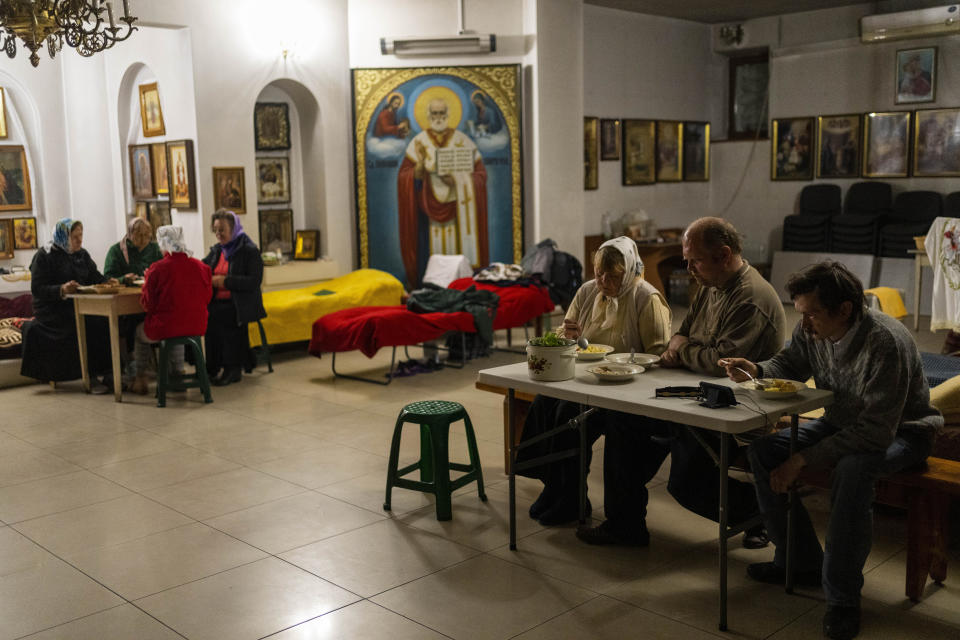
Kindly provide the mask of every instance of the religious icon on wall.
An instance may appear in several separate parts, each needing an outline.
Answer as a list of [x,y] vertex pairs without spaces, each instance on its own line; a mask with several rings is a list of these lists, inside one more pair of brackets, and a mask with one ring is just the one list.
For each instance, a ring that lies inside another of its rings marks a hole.
[[143,133],[144,137],[153,137],[165,134],[165,127],[162,112],[157,83],[155,82],[139,86],[141,119]]
[[5,89],[0,86],[0,138],[8,138],[5,103]]
[[896,104],[932,102],[935,98],[937,51],[937,46],[916,49],[898,50],[896,54]]
[[604,161],[609,160],[620,160],[621,130],[621,121],[618,119],[600,119],[600,160]]
[[623,119],[623,128],[622,184],[628,186],[633,185],[654,184],[656,177],[656,122],[652,120]]
[[359,265],[388,271],[412,288],[420,284],[430,254],[463,254],[474,268],[486,266],[492,261],[515,263],[522,259],[523,222],[519,65],[493,65],[353,70],[355,164],[357,189]]
[[154,182],[154,191],[156,195],[169,195],[169,186],[167,164],[166,143],[151,143],[152,170]]
[[257,202],[261,204],[279,204],[291,202],[289,159],[285,157],[261,157],[256,159],[257,185]]
[[674,182],[682,180],[683,123],[674,121],[657,121],[657,170],[656,181],[661,182]]
[[284,254],[292,254],[294,249],[293,216],[291,209],[275,209],[271,210],[259,210],[259,242],[261,251],[269,251],[274,252],[278,250]]
[[864,118],[864,151],[862,176],[867,177],[908,177],[909,134],[910,112],[867,113]]
[[168,178],[170,193],[170,207],[187,210],[196,209],[196,194],[195,171],[193,148],[192,140],[181,140],[167,143],[167,158]]
[[584,165],[585,175],[584,190],[596,190],[598,187],[598,134],[599,120],[595,117],[584,117]]
[[709,181],[710,149],[710,122],[684,122],[683,127],[683,156],[682,160],[683,166],[683,181]]
[[913,176],[960,176],[960,109],[947,109],[921,110],[915,111],[914,134]]
[[13,223],[12,219],[0,219],[0,259],[12,259],[14,256],[14,250],[15,244]]
[[130,159],[132,192],[134,198],[150,198],[154,196],[154,187],[152,174],[151,145],[130,145],[129,150]]
[[150,223],[154,232],[154,240],[156,240],[157,234],[157,230],[162,226],[171,225],[172,221],[169,201],[152,201],[147,203],[147,219]]
[[0,211],[15,210],[26,210],[32,208],[29,174],[24,146],[18,145],[10,145],[8,146],[0,146]]
[[26,217],[22,218],[13,218],[15,249],[37,249],[37,238],[36,219],[33,217]]
[[295,260],[316,260],[317,256],[319,241],[319,230],[296,230],[296,238],[294,256]]
[[810,180],[813,176],[813,163],[812,150],[814,141],[813,134],[813,118],[791,118],[773,119],[772,123],[771,146],[772,150],[771,169],[771,180]]
[[860,162],[860,114],[818,116],[818,125],[816,174],[817,178],[851,178],[859,176]]
[[215,209],[225,208],[239,215],[246,214],[244,171],[244,167],[213,167],[214,201]]
[[290,148],[290,131],[288,105],[284,103],[259,103],[255,105],[254,119],[255,131],[255,147],[257,151],[278,150],[285,150]]

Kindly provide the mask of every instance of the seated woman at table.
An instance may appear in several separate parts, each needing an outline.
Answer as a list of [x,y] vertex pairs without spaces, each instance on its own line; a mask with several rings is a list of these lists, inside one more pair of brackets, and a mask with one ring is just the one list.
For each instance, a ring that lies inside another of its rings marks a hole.
[[[211,271],[207,265],[191,256],[191,252],[186,247],[181,226],[160,226],[157,232],[159,248],[163,253],[163,258],[147,268],[140,301],[146,313],[146,319],[136,327],[135,358],[137,375],[131,386],[133,393],[147,394],[147,379],[146,374],[151,358],[151,345],[166,338],[203,335],[207,332],[208,304],[212,296]],[[182,344],[172,350],[170,366],[178,372],[183,368],[184,352]]]
[[[665,350],[671,335],[671,312],[662,294],[642,278],[643,265],[633,240],[622,236],[603,243],[593,257],[596,279],[586,282],[577,292],[557,333],[573,340],[583,336],[593,343],[611,345],[616,352],[637,352],[658,355]],[[578,457],[573,457],[537,466],[517,473],[543,481],[545,488],[530,508],[530,516],[546,526],[555,525],[577,520],[579,511],[579,478]],[[576,416],[580,410],[578,404],[537,395],[531,406],[522,433],[523,441],[552,429]],[[567,430],[519,451],[518,462],[523,462],[551,453],[574,449],[580,445],[576,430]],[[600,410],[587,420],[587,467],[589,471],[592,445],[602,433],[606,421],[623,419],[624,413]]]
[[[33,298],[34,319],[24,325],[21,375],[45,381],[66,381],[81,378],[76,319],[73,301],[65,296],[76,292],[79,286],[105,283],[117,284],[116,280],[102,275],[87,251],[82,248],[83,224],[65,217],[56,223],[52,242],[37,251],[31,264],[31,291]],[[85,321],[89,370],[92,375],[106,375],[111,370],[109,333],[107,318],[86,316]],[[93,391],[105,393],[109,390],[101,383],[94,383]]]
[[208,307],[209,313],[206,337],[207,368],[214,385],[222,386],[241,381],[243,365],[250,351],[247,324],[266,317],[260,289],[263,275],[263,264],[258,247],[243,230],[239,217],[232,211],[220,209],[212,215],[212,228],[217,240],[203,261],[212,270],[213,297]]
[[127,232],[119,242],[110,247],[106,256],[104,266],[104,276],[113,277],[129,285],[134,280],[143,276],[149,266],[163,257],[157,243],[153,241],[153,228],[147,220],[135,216],[127,223]]

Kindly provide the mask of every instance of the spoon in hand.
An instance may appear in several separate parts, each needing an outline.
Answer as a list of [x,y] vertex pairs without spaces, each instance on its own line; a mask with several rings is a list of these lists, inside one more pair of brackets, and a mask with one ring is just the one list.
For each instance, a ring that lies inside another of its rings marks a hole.
[[577,346],[579,347],[581,351],[586,351],[589,346],[589,342],[582,334],[576,341]]

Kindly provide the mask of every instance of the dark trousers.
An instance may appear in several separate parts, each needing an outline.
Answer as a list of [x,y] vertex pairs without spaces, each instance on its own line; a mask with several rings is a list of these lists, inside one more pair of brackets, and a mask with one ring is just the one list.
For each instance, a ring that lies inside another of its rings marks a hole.
[[[668,453],[673,455],[667,489],[678,503],[697,514],[714,521],[718,521],[720,480],[718,468],[709,454],[684,425],[645,417],[620,414],[624,418],[607,424],[604,467],[605,513],[609,527],[625,536],[631,536],[644,529],[649,495],[646,485],[654,478]],[[728,514],[731,522],[740,522],[759,513],[753,485],[728,477]],[[713,448],[719,458],[719,435],[699,430],[704,442]]]
[[[530,406],[522,433],[521,444],[568,421],[579,414],[579,404],[538,395]],[[558,492],[562,492],[563,499],[578,500],[579,476],[579,457],[575,456],[518,471],[519,475],[539,479]],[[577,429],[568,429],[520,450],[517,457],[518,464],[546,455],[580,448],[579,433]],[[598,411],[588,418],[586,426],[586,468],[588,473],[592,457],[592,446],[604,431],[604,411]]]
[[209,313],[207,331],[205,338],[206,346],[206,366],[209,373],[214,376],[221,368],[242,367],[249,350],[249,337],[246,323],[238,324],[236,309],[232,300],[215,300],[209,304],[208,309]]

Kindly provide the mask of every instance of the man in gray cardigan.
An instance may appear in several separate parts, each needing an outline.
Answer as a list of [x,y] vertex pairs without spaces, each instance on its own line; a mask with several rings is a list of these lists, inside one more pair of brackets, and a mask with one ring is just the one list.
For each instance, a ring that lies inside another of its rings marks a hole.
[[796,583],[811,586],[822,585],[828,605],[822,628],[826,637],[838,639],[854,638],[859,631],[862,570],[871,546],[874,489],[877,478],[922,464],[930,451],[936,434],[943,426],[943,417],[929,403],[929,390],[914,339],[900,322],[880,312],[865,309],[862,284],[844,265],[824,261],[792,276],[786,287],[802,317],[789,346],[770,359],[756,364],[738,357],[722,361],[730,378],[738,382],[747,378],[736,366],[756,376],[804,381],[812,375],[818,388],[832,390],[835,399],[822,418],[800,424],[797,453],[790,455],[790,429],[757,439],[748,451],[759,503],[770,538],[777,546],[773,562],[750,564],[747,573],[759,582],[785,583],[787,493],[804,467],[831,471],[832,507],[824,553],[805,508],[799,507],[796,531]]

